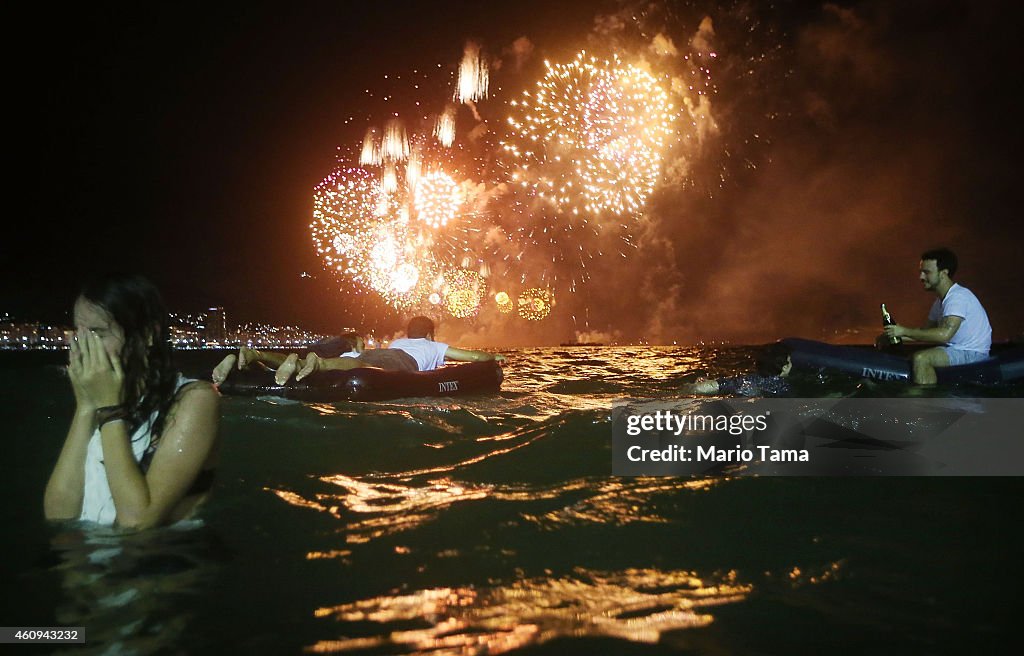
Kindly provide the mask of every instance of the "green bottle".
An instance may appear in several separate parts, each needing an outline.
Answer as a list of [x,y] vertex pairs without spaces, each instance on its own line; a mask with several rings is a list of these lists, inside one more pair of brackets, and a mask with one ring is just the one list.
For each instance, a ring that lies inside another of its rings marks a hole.
[[[882,303],[881,307],[883,326],[893,325],[895,323],[888,312],[884,303]],[[903,340],[897,336],[889,336],[888,339],[889,343],[893,345],[899,345]]]

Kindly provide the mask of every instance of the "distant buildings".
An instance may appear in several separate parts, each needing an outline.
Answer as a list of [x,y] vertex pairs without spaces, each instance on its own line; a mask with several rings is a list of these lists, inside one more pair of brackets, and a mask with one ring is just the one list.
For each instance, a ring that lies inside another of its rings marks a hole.
[[171,341],[177,348],[212,348],[225,347],[236,348],[242,345],[271,348],[287,348],[307,345],[320,340],[324,336],[293,326],[276,326],[259,323],[249,323],[233,328],[228,328],[225,309],[221,307],[211,307],[204,313],[180,315],[171,313]]
[[67,346],[63,335],[64,328],[46,325],[33,322],[12,321],[7,314],[0,318],[0,349],[16,350],[39,349],[61,349]]
[[[176,348],[189,349],[214,348],[236,348],[243,345],[257,347],[286,349],[304,346],[323,339],[322,335],[293,326],[276,326],[259,323],[251,323],[233,328],[228,327],[225,308],[213,307],[204,312],[193,314],[170,313],[169,318],[170,341]],[[71,326],[52,326],[30,321],[17,321],[7,314],[0,314],[0,350],[63,349],[67,347],[63,332],[72,330]]]
[[211,345],[221,345],[226,344],[228,334],[227,327],[226,314],[223,307],[210,307],[207,312],[206,333],[207,343]]

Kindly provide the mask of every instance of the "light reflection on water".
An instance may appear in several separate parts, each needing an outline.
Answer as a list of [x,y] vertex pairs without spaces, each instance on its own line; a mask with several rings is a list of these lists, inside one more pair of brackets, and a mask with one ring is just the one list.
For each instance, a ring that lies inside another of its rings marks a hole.
[[[640,478],[605,481],[592,490],[593,496],[556,510],[551,511],[539,516],[524,514],[523,518],[549,528],[564,525],[578,525],[588,523],[618,526],[641,522],[667,524],[673,520],[646,508],[651,497],[683,490],[697,491],[709,489],[722,482],[709,479],[679,481],[671,479],[655,479]],[[593,483],[578,481],[578,489],[592,489]],[[559,489],[559,494],[570,489],[571,483]]]
[[[375,418],[390,427],[399,422],[408,429],[425,429],[403,448],[425,448],[441,455],[441,462],[400,470],[373,470],[360,474],[342,470],[316,476],[301,484],[267,486],[263,489],[296,510],[314,512],[338,524],[334,544],[306,550],[306,561],[333,561],[346,568],[367,566],[366,549],[384,550],[411,560],[416,571],[439,559],[465,559],[497,549],[500,563],[537,568],[523,560],[527,546],[517,537],[511,544],[478,536],[501,528],[503,535],[549,535],[554,549],[564,532],[589,527],[613,532],[644,525],[678,532],[680,516],[672,501],[682,495],[699,495],[729,483],[728,479],[611,478],[610,461],[598,447],[610,440],[610,411],[615,400],[647,396],[652,381],[674,381],[681,372],[706,366],[699,357],[655,349],[632,351],[630,360],[551,353],[538,363],[524,356],[509,374],[501,397],[391,402],[372,405]],[[750,582],[739,582],[737,572],[703,574],[675,569],[595,569],[578,566],[568,575],[549,574],[527,578],[475,577],[411,591],[403,587],[338,605],[317,607],[312,613],[317,620],[339,623],[338,638],[310,641],[305,650],[320,653],[366,650],[442,654],[500,653],[562,637],[607,637],[642,643],[656,643],[665,631],[704,627],[713,622],[711,608],[744,600],[754,588]],[[436,548],[419,533],[477,504],[488,504],[485,519],[472,512],[473,530]],[[307,405],[319,417],[357,422],[367,406],[355,404]],[[552,470],[551,450],[585,452],[577,475]]]
[[137,653],[154,653],[172,649],[181,644],[195,618],[192,601],[199,599],[216,575],[218,557],[200,521],[184,521],[170,528],[138,533],[129,533],[88,524],[71,523],[53,535],[51,545],[60,562],[50,569],[59,577],[63,598],[55,610],[55,618],[62,626],[85,626],[87,644],[70,646],[67,653]]
[[[315,609],[314,616],[357,625],[342,626],[341,633],[349,635],[367,631],[357,623],[373,622],[373,635],[320,641],[306,648],[313,653],[330,653],[397,646],[420,653],[470,655],[500,653],[562,637],[610,637],[644,643],[654,643],[667,631],[708,626],[714,618],[700,610],[744,600],[753,587],[738,581],[734,571],[713,580],[705,580],[691,572],[632,569],[616,572],[600,572],[577,568],[570,577],[534,578],[490,586],[428,589],[400,595],[384,595],[347,604]],[[422,628],[404,629],[408,622],[423,624]]]
[[636,523],[670,523],[670,519],[647,509],[652,496],[684,491],[702,491],[722,483],[724,479],[685,480],[648,478],[601,480],[580,479],[549,486],[519,485],[491,485],[461,482],[446,478],[429,480],[422,485],[360,479],[340,474],[321,478],[322,482],[341,488],[341,492],[321,493],[310,499],[291,491],[279,489],[267,490],[292,506],[326,513],[345,523],[343,529],[347,543],[360,543],[414,529],[436,518],[439,513],[456,504],[491,499],[508,502],[517,508],[527,508],[530,502],[568,499],[565,505],[538,515],[525,512],[518,513],[523,520],[549,529],[564,525],[598,524],[620,526]]

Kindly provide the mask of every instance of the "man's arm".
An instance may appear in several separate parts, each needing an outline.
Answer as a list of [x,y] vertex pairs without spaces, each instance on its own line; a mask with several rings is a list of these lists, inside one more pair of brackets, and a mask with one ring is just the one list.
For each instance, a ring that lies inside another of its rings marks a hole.
[[917,341],[940,344],[948,343],[957,332],[964,318],[953,315],[949,315],[942,318],[938,325],[924,328],[909,328],[896,324],[885,327],[886,335],[908,338]]
[[449,346],[445,352],[445,359],[463,362],[475,362],[495,360],[499,362],[506,361],[505,355],[495,354],[479,350],[465,349]]
[[719,384],[717,379],[698,378],[697,380],[683,388],[686,394],[711,395],[718,394],[720,390]]

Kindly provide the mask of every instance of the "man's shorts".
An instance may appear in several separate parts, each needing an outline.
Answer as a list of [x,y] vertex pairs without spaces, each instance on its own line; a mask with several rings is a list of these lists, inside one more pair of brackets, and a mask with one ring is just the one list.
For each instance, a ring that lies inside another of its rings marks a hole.
[[986,352],[963,350],[947,346],[942,347],[948,358],[950,366],[954,366],[973,363],[985,360],[989,358],[989,354]]
[[398,349],[367,349],[360,355],[358,359],[363,366],[377,367],[388,370],[414,372],[418,371],[418,366],[414,358],[408,354]]

